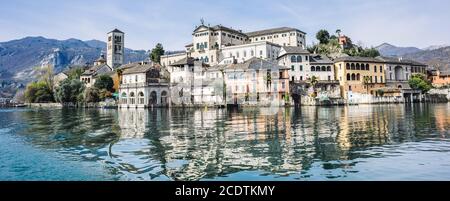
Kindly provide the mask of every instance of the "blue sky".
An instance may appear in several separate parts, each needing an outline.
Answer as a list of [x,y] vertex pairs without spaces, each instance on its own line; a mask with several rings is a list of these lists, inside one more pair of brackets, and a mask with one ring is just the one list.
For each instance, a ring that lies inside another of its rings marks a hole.
[[414,46],[422,48],[432,45],[450,44],[450,1],[446,0],[312,0],[280,0],[274,1],[258,0],[230,0],[226,1],[196,0],[38,0],[34,1],[26,0],[0,0],[0,41],[5,41],[22,38],[28,36],[43,36],[49,38],[62,39],[75,38],[85,40],[95,39],[105,40],[107,32],[117,27],[126,33],[126,47],[134,49],[151,49],[156,43],[160,42],[164,45],[166,50],[176,50],[183,49],[184,45],[192,41],[191,33],[195,26],[200,23],[200,19],[204,18],[206,24],[214,25],[219,24],[247,31],[284,26],[294,27],[306,32],[308,36],[308,44],[313,41],[315,33],[320,29],[324,28],[333,33],[338,27],[355,42],[361,43],[367,46],[375,46],[385,42],[400,46]]

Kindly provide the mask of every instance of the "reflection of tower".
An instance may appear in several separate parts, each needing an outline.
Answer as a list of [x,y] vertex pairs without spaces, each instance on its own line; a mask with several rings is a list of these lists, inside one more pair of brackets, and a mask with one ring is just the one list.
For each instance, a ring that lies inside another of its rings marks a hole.
[[107,50],[107,63],[109,67],[115,68],[123,64],[124,62],[124,33],[121,31],[117,29],[114,30],[108,33]]

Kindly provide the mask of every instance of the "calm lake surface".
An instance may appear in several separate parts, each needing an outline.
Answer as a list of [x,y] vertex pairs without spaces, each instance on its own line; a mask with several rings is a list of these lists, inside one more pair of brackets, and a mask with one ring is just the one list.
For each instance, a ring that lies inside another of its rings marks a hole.
[[412,105],[368,105],[341,107],[318,107],[228,110],[224,109],[169,109],[139,110],[30,109],[0,109],[0,180],[184,180],[382,180],[450,180],[450,104],[416,104]]

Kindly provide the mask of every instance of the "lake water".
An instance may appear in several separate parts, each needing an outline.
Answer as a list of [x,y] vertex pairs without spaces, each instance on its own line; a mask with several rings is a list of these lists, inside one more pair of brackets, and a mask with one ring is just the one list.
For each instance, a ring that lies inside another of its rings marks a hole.
[[450,180],[450,104],[416,104],[412,105],[368,105],[340,107],[266,108],[233,110],[221,109],[161,109],[145,110],[41,109],[0,109],[0,180],[189,180],[291,180],[295,181],[312,180]]

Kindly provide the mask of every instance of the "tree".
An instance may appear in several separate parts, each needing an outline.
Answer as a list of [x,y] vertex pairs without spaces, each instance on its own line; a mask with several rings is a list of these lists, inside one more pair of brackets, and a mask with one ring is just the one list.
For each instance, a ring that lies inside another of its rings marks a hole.
[[79,79],[81,75],[82,75],[84,71],[83,67],[76,66],[78,67],[74,67],[69,70],[67,74],[68,74],[68,79],[70,80]]
[[370,48],[366,49],[363,49],[358,55],[358,56],[365,57],[371,57],[376,58],[374,57],[380,56],[380,54],[378,50],[374,48]]
[[411,88],[417,90],[421,90],[423,94],[427,93],[430,89],[431,91],[432,86],[429,80],[427,80],[425,76],[420,74],[414,74],[408,82]]
[[336,32],[336,34],[339,36],[337,37],[341,37],[341,31],[342,33],[341,29],[337,29]]
[[75,103],[79,102],[79,95],[83,93],[84,89],[84,86],[82,82],[77,79],[76,79],[71,80],[67,79],[62,82],[60,86],[55,89],[55,98],[58,102],[63,103]]
[[54,71],[53,66],[49,65],[48,66],[40,67],[35,67],[38,73],[38,80],[42,82],[45,82],[47,87],[48,87],[50,91],[53,91],[54,87]]
[[323,29],[319,31],[316,35],[317,40],[319,40],[320,44],[327,44],[330,38],[330,35],[327,30],[323,30]]
[[162,44],[158,43],[155,47],[155,48],[152,49],[150,56],[151,61],[155,62],[156,63],[160,63],[160,58],[165,52],[163,48]]
[[45,81],[39,81],[37,82],[32,82],[28,84],[26,89],[25,92],[25,98],[27,102],[34,103],[41,103],[52,102],[54,101],[53,92]]
[[369,87],[367,87],[371,84],[371,80],[369,76],[364,76],[362,81],[364,86],[365,86],[367,90],[367,94],[369,94]]
[[84,92],[84,98],[83,96],[84,102],[89,103],[96,103],[100,101],[100,90],[98,88],[94,87],[89,87],[91,88],[87,88]]
[[112,92],[114,91],[114,82],[112,78],[110,76],[106,75],[100,75],[96,80],[94,86],[95,87],[99,89],[104,89],[109,91]]

